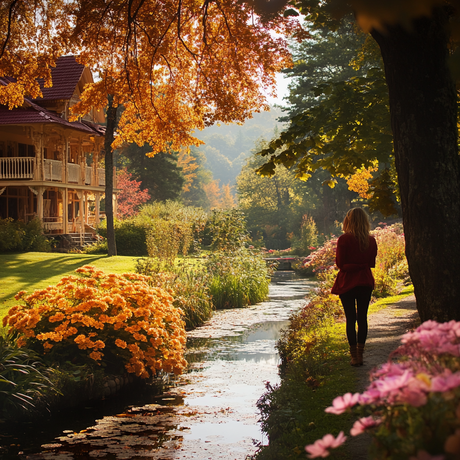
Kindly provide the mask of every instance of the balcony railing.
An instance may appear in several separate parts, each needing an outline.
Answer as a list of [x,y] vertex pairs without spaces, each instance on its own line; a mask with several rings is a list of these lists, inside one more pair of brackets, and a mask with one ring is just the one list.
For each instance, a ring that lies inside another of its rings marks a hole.
[[62,181],[63,177],[62,176],[62,162],[60,161],[45,159],[44,162],[44,179],[48,181]]
[[32,179],[34,176],[34,172],[35,158],[31,157],[11,157],[7,158],[0,158],[0,179]]
[[[0,180],[6,180],[29,179],[59,182],[63,183],[65,179],[63,162],[57,160],[43,159],[42,167],[37,167],[35,157],[9,157],[7,158],[0,158]],[[104,168],[97,168],[97,170],[90,166],[82,166],[78,164],[67,163],[67,183],[105,187],[105,172]]]

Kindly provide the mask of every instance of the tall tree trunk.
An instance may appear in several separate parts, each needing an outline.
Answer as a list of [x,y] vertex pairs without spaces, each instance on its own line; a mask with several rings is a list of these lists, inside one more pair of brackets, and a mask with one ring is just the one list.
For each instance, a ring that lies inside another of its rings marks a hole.
[[112,144],[114,140],[114,134],[117,122],[117,113],[118,107],[113,107],[113,95],[108,95],[107,124],[105,135],[104,150],[105,148],[105,177],[106,181],[105,190],[105,208],[107,223],[107,232],[108,256],[117,256],[115,233],[114,226],[113,197],[113,191],[114,187],[113,180],[113,164],[114,166]]
[[383,58],[390,99],[390,106],[396,165],[399,183],[408,263],[417,301],[417,307],[422,321],[433,319],[439,321],[460,320],[460,177],[457,138],[457,94],[447,65],[448,51],[448,10],[438,7],[430,18],[420,18],[415,21],[410,31],[398,26],[387,27],[386,32],[372,31],[373,37],[379,44]]

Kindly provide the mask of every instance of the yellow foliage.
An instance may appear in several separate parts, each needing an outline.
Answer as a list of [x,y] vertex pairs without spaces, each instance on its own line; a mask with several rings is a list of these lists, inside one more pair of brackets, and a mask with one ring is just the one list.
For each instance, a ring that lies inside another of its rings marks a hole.
[[347,180],[349,190],[353,191],[359,194],[360,197],[367,199],[373,195],[369,191],[369,185],[368,180],[373,178],[372,173],[373,172],[377,171],[378,167],[372,167],[366,168],[358,169],[355,174],[351,175]]
[[[124,106],[113,147],[117,148],[126,143],[149,144],[152,148],[151,155],[170,149],[178,151],[181,146],[197,145],[201,142],[190,133],[219,121],[240,123],[254,112],[268,108],[263,92],[273,94],[276,82],[276,72],[292,64],[284,35],[302,36],[299,21],[280,13],[263,21],[254,12],[251,2],[179,0],[153,0],[133,1],[79,0],[23,0],[0,10],[0,46],[4,47],[0,60],[0,74],[15,77],[18,81],[0,89],[0,102],[11,107],[20,105],[25,94],[37,97],[40,92],[36,79],[45,77],[45,85],[50,85],[50,69],[59,55],[73,54],[78,56],[78,60],[98,75],[99,80],[85,87],[80,102],[71,108],[75,118],[90,112],[92,107],[106,108],[108,95],[114,96],[114,106]],[[8,23],[12,27],[8,36]],[[11,11],[14,19],[9,22]]]

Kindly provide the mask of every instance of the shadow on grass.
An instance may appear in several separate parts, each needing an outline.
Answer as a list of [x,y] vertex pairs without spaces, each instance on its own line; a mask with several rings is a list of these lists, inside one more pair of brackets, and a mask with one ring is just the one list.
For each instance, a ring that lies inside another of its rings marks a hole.
[[50,281],[46,286],[53,283],[52,278],[65,276],[73,272],[78,268],[84,265],[90,264],[99,259],[109,257],[105,255],[62,254],[46,253],[21,253],[17,254],[0,254],[0,303],[12,298],[18,291],[35,289],[41,283],[46,283],[48,279]]

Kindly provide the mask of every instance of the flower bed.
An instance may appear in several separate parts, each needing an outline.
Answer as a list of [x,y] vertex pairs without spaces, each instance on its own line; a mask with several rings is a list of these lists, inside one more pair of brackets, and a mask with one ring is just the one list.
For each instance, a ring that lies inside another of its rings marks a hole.
[[152,285],[151,277],[135,274],[106,274],[89,265],[76,270],[78,276],[66,276],[56,285],[37,291],[29,295],[23,290],[15,298],[23,303],[10,309],[3,321],[19,346],[31,348],[44,355],[48,363],[70,361],[75,364],[94,364],[105,367],[108,372],[121,374],[126,371],[142,378],[153,376],[160,370],[180,374],[187,364],[183,356],[186,339],[184,325],[181,316],[181,311],[173,306],[173,300],[169,293]]
[[[413,460],[452,460],[460,458],[460,322],[438,323],[434,321],[427,321],[415,330],[404,335],[402,339],[402,345],[393,353],[388,362],[371,374],[371,383],[365,392],[361,394],[348,393],[334,399],[332,406],[326,409],[327,413],[338,414],[350,412],[359,416],[350,432],[353,437],[365,432],[370,433],[373,440],[372,459]],[[310,458],[325,457],[329,455],[329,450],[340,446],[347,440],[342,431],[336,439],[330,434],[305,448]]]

